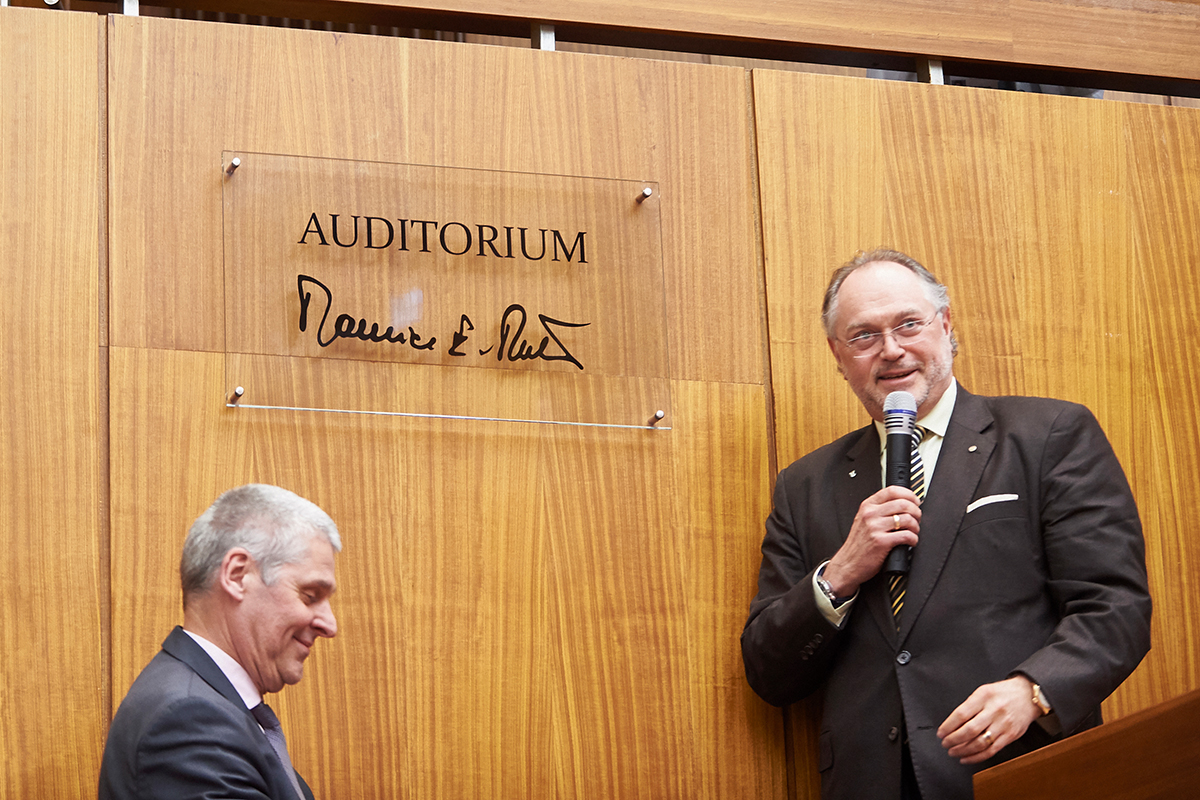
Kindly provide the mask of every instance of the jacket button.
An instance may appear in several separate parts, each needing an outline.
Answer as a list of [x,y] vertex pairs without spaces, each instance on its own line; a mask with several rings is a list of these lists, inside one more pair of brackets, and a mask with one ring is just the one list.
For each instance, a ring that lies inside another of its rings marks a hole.
[[899,737],[899,731],[898,727],[892,727],[888,733],[888,740],[891,742],[895,742]]
[[823,640],[823,634],[818,633],[813,636],[813,643],[819,645]]
[[906,650],[899,652],[896,658],[897,663],[901,665],[905,665],[910,662],[911,658],[911,654]]

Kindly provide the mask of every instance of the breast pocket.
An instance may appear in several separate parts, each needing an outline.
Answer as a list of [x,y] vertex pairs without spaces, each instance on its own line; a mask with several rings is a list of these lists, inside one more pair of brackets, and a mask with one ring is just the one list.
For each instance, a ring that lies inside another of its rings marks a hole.
[[990,502],[974,508],[965,515],[951,551],[950,561],[943,573],[943,579],[948,581],[967,604],[990,604],[998,602],[1021,602],[1041,592],[1044,580],[1041,548],[1036,529],[1029,519],[1030,508],[1026,499],[1018,497]]
[[999,520],[1008,519],[1016,517],[1023,518],[1027,517],[1028,507],[1025,499],[1014,494],[1009,495],[995,495],[981,498],[968,505],[968,510],[964,517],[962,525],[962,532],[973,526]]

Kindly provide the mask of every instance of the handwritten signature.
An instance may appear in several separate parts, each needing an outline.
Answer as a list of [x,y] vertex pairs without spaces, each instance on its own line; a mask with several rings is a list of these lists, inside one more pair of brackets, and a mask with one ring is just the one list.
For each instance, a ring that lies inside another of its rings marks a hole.
[[298,275],[298,287],[301,307],[299,321],[299,328],[301,332],[307,331],[309,308],[313,297],[311,291],[306,291],[306,284],[312,283],[323,292],[325,299],[324,309],[316,331],[317,343],[322,347],[328,347],[340,338],[355,338],[363,341],[396,343],[401,344],[407,343],[415,350],[432,350],[437,340],[435,336],[422,344],[420,335],[409,325],[407,338],[402,330],[394,332],[393,326],[389,326],[380,334],[378,323],[372,323],[368,331],[366,319],[357,319],[347,314],[339,314],[335,319],[331,335],[325,335],[325,328],[332,305],[333,296],[328,287],[316,279],[305,275]]
[[[319,290],[318,304],[324,299],[315,333],[318,345],[324,349],[340,339],[356,339],[372,343],[406,344],[414,350],[433,351],[439,339],[434,335],[425,340],[411,325],[401,331],[390,325],[380,331],[380,324],[343,313],[336,316],[332,324],[327,326],[333,303],[333,292],[317,278],[301,274],[296,277],[300,303],[299,330],[303,333],[308,331],[315,290]],[[505,308],[498,328],[499,342],[477,351],[480,357],[495,351],[497,361],[516,362],[534,360],[552,362],[565,361],[583,371],[583,364],[574,356],[560,337],[558,329],[587,327],[591,323],[579,323],[555,319],[544,314],[536,314],[542,336],[535,346],[525,335],[529,315],[522,305],[514,303]],[[462,350],[476,327],[467,314],[461,314],[458,328],[453,334],[447,354],[462,358],[470,354]]]

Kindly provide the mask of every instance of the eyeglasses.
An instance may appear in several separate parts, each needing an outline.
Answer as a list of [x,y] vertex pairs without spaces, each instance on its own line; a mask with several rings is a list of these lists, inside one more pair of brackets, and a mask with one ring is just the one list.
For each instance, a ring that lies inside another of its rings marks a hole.
[[906,320],[895,327],[878,332],[863,332],[847,340],[839,340],[855,353],[856,358],[868,356],[873,354],[882,348],[885,336],[889,334],[902,346],[915,341],[921,337],[928,327],[937,317],[939,312],[935,312],[930,318],[923,320],[912,319]]

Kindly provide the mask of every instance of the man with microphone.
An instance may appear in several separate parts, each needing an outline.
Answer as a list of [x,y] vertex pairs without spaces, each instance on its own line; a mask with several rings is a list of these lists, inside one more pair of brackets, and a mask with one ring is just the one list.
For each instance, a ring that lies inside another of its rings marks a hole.
[[[955,381],[951,366],[957,350],[947,289],[917,261],[894,250],[863,252],[835,272],[826,293],[822,314],[828,343],[840,371],[875,422],[801,458],[779,474],[764,537],[758,587],[741,639],[748,683],[767,701],[780,706],[819,692],[824,701],[818,746],[825,800],[970,799],[974,772],[1100,723],[1100,703],[1131,673],[1149,649],[1151,612],[1140,520],[1123,471],[1095,418],[1083,406],[1051,399],[973,396]],[[891,479],[905,460],[908,473]]]

